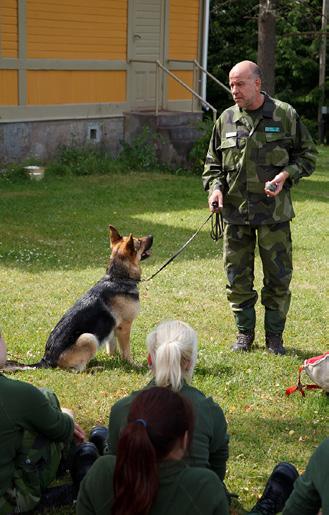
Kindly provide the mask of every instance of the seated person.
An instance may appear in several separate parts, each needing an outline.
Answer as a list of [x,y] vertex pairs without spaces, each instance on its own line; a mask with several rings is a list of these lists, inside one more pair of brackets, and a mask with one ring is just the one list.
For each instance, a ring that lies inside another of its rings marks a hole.
[[326,438],[319,446],[312,455],[309,461],[305,471],[296,481],[294,485],[294,489],[286,503],[282,513],[284,515],[317,515],[321,509],[324,515],[329,513],[329,491],[328,487],[329,483],[329,438]]
[[127,423],[117,443],[117,456],[106,455],[98,459],[87,473],[80,487],[77,503],[77,515],[155,515],[159,513],[175,515],[192,515],[196,514],[211,515],[228,515],[227,497],[222,483],[215,473],[205,468],[189,467],[182,459],[185,455],[190,443],[193,427],[193,410],[191,404],[185,397],[166,388],[153,387],[144,390],[134,397],[130,406]]
[[[154,378],[145,388],[154,386],[169,387],[174,391],[178,391],[192,403],[195,415],[195,425],[190,452],[187,461],[190,465],[209,468],[215,472],[223,482],[226,470],[226,462],[228,458],[228,443],[227,424],[222,409],[215,403],[211,397],[207,397],[200,391],[190,385],[197,358],[197,336],[194,330],[187,324],[178,320],[161,322],[147,337],[148,361]],[[138,392],[134,392],[130,395],[120,400],[112,406],[109,419],[109,454],[116,454],[119,436],[121,428],[125,426],[130,406]]]
[[[185,515],[228,515],[229,511],[227,497],[223,484],[215,473],[203,467],[189,467],[183,459],[190,448],[194,420],[193,407],[186,397],[167,388],[151,387],[137,394],[131,402],[126,425],[121,432],[117,446],[117,456],[106,455],[98,459],[89,470],[82,482],[77,501],[77,515],[154,515],[158,514]],[[263,496],[256,504],[250,515],[274,515],[281,511],[293,487],[294,482],[298,474],[293,465],[283,462],[276,466],[267,483]]]
[[[69,452],[72,442],[79,444],[84,441],[85,436],[83,431],[70,415],[61,411],[58,400],[54,393],[46,389],[41,390],[28,383],[10,378],[0,373],[0,511],[1,515],[9,513],[22,513],[34,509],[39,503],[43,493],[56,476],[57,471],[64,454]],[[73,486],[65,484],[63,488],[54,489],[56,500],[53,495],[48,495],[49,504],[58,504],[59,495],[64,504],[68,498],[73,502]],[[6,345],[0,334],[0,369],[4,367],[6,360]],[[87,454],[84,443],[77,454]]]

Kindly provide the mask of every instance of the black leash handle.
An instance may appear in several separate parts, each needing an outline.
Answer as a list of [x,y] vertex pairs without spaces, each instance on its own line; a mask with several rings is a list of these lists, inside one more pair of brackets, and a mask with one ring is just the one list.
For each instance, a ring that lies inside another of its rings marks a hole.
[[[222,213],[221,211],[217,211],[212,213],[211,224],[211,228],[210,235],[213,240],[216,241],[223,237],[224,230],[224,226],[223,222]],[[219,202],[216,201],[212,202],[212,206],[214,209],[218,209],[218,203]]]
[[[146,279],[141,279],[140,283],[141,282],[147,282],[154,278],[161,271],[168,265],[188,246],[201,230],[207,222],[211,219],[211,235],[212,239],[216,241],[223,236],[223,223],[221,213],[216,213],[212,212],[200,226],[197,230],[184,244],[176,253],[172,256],[154,273]],[[215,222],[213,221],[215,216]]]

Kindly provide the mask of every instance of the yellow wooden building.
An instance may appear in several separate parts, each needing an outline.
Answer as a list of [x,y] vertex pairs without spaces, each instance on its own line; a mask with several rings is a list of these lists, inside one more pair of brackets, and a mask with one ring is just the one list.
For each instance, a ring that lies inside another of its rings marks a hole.
[[[114,152],[124,133],[124,113],[149,110],[155,112],[200,111],[199,97],[205,98],[205,74],[200,71],[200,65],[205,68],[208,32],[209,0],[0,0],[0,136],[0,150],[5,160],[11,157],[24,157],[28,154],[46,157],[52,153],[57,145],[71,137],[83,143],[86,138],[109,143]],[[15,138],[19,148],[14,150],[15,143],[10,138]],[[189,87],[196,92],[193,96]]]

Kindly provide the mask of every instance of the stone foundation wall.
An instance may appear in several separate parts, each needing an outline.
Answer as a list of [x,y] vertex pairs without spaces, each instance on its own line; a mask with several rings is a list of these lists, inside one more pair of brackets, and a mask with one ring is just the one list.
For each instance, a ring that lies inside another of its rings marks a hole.
[[98,119],[85,119],[46,121],[40,121],[0,123],[0,163],[18,163],[28,158],[34,158],[46,161],[54,156],[57,150],[60,145],[77,145],[82,146],[86,144],[93,144],[98,145],[110,152],[112,156],[116,156],[120,150],[122,142],[124,138],[124,125],[122,116]]

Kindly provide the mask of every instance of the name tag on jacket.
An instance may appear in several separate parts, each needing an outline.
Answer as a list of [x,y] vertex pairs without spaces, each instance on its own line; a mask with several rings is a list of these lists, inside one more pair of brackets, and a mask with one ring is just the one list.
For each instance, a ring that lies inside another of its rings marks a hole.
[[265,127],[265,132],[270,133],[279,133],[280,131],[280,127]]

